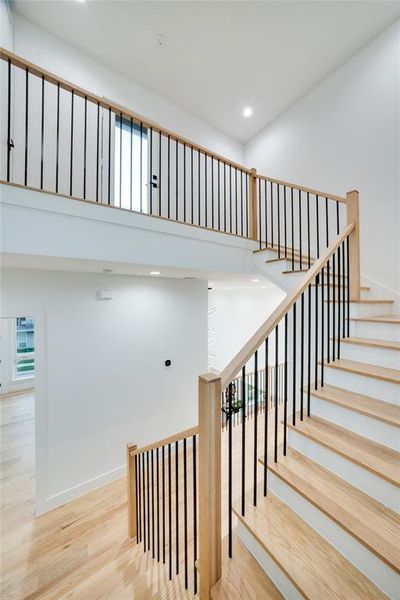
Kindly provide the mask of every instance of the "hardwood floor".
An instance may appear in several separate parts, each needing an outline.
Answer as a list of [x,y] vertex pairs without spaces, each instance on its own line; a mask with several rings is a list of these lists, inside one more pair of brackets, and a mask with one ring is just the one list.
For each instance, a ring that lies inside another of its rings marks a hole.
[[[60,599],[89,600],[181,600],[193,597],[192,585],[186,593],[182,574],[168,582],[168,565],[157,564],[152,558],[150,552],[144,554],[142,544],[138,545],[127,538],[126,479],[122,478],[37,518],[34,517],[34,398],[32,394],[1,398],[1,474],[2,484],[1,507],[1,600],[56,600]],[[252,574],[253,584],[247,597],[251,598],[254,584],[280,597],[264,573],[245,548],[240,547],[240,561]],[[250,419],[248,430],[249,439],[246,459],[249,487],[252,483],[251,468],[253,457],[250,439],[253,428]],[[235,428],[233,433],[234,445],[234,464],[239,469],[240,430]],[[226,432],[223,436],[223,486],[227,483]],[[227,531],[227,503],[223,502],[223,533]],[[233,494],[240,494],[239,477],[234,477]],[[223,552],[223,572],[229,568],[226,548]],[[261,449],[262,430],[259,426],[259,449]],[[192,539],[189,531],[189,552],[192,552]],[[237,583],[244,577],[237,573]],[[263,475],[259,468],[259,481]],[[240,588],[244,594],[243,581]]]

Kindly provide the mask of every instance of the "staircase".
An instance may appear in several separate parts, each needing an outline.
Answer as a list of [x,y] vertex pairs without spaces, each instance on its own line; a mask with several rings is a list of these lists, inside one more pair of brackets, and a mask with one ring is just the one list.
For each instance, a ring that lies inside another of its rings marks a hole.
[[[247,491],[245,516],[242,515],[240,497],[234,501],[233,508],[237,521],[236,534],[255,560],[252,578],[263,581],[263,592],[256,595],[253,589],[222,595],[229,582],[223,578],[212,592],[212,598],[276,598],[277,591],[286,599],[356,599],[400,598],[400,531],[399,502],[400,472],[399,468],[400,434],[400,316],[392,313],[393,300],[372,298],[370,289],[363,287],[361,300],[350,304],[350,336],[342,339],[340,359],[325,364],[325,385],[311,386],[311,416],[302,420],[298,412],[295,427],[289,420],[286,455],[275,462],[271,453],[267,462],[268,491],[265,497],[259,495],[256,507]],[[264,467],[264,457],[258,454],[260,468]]]

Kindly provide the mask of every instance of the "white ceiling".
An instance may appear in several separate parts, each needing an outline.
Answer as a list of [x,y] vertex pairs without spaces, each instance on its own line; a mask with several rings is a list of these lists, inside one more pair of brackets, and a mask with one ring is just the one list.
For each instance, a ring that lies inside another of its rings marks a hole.
[[[202,119],[240,142],[246,142],[330,73],[342,64],[373,37],[393,22],[400,13],[400,1],[301,1],[176,1],[88,0],[81,2],[74,0],[15,0],[12,4],[15,10],[33,22],[84,51],[103,63],[168,99],[188,112]],[[246,120],[242,115],[242,108],[248,105],[253,108],[253,116]],[[155,44],[158,33],[165,35],[166,43],[162,46]]]

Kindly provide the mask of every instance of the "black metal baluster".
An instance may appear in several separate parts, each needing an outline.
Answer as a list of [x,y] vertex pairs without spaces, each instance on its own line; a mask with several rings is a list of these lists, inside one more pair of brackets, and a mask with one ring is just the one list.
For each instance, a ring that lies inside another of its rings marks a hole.
[[260,250],[262,247],[262,231],[261,210],[261,179],[259,179],[258,182],[258,189],[259,187],[258,194],[258,214],[259,218],[258,219],[259,239],[259,244]]
[[229,166],[229,193],[230,201],[229,199],[230,211],[230,220],[229,218],[230,224],[230,233],[232,233],[232,168],[230,164]]
[[325,270],[326,269],[322,268],[321,279],[321,387],[324,387],[324,359],[325,337],[325,290],[324,286],[325,282]]
[[151,544],[151,529],[150,525],[151,521],[150,502],[151,498],[150,485],[150,453],[148,450],[146,453],[146,462],[147,484],[147,520],[148,520],[147,524],[148,530],[147,528],[148,533],[147,538],[147,549],[150,550]]
[[[129,177],[130,185],[130,191],[129,195],[130,201],[130,209],[132,212],[133,204],[133,119],[131,116],[130,123],[130,179]],[[152,169],[149,171],[152,172]]]
[[27,186],[28,176],[28,149],[29,137],[28,139],[29,131],[28,127],[29,119],[29,70],[30,69],[26,68],[25,83],[25,150],[24,185]]
[[280,241],[281,237],[281,233],[280,228],[281,230],[280,223],[280,186],[281,185],[277,184],[277,217],[278,237],[278,258],[282,257],[281,256],[281,245]]
[[156,516],[157,530],[157,561],[160,562],[160,504],[160,491],[159,480],[160,476],[159,471],[159,446],[156,449],[156,483],[157,505],[157,512]]
[[111,107],[109,107],[108,116],[108,197],[107,201],[109,206],[111,203],[111,139],[112,135],[111,128]]
[[71,95],[71,123],[70,144],[71,144],[70,149],[70,196],[72,196],[73,186],[73,158],[74,136],[74,90],[72,90]]
[[208,225],[208,174],[207,170],[208,157],[206,153],[205,156],[205,205],[205,226],[207,229]]
[[336,290],[337,286],[336,275],[336,250],[332,256],[332,281],[333,279],[332,286],[332,298],[333,296],[332,303],[332,361],[335,361],[336,347]]
[[232,409],[232,405],[233,385],[231,382],[228,387],[228,457],[228,554],[229,558],[232,558],[232,422],[233,418]]
[[159,161],[158,170],[159,177],[158,186],[158,203],[159,204],[158,211],[160,217],[162,213],[162,133],[160,129],[159,136],[159,152],[158,163]]
[[172,578],[172,499],[171,494],[172,496],[171,473],[171,445],[169,442],[168,447],[168,541],[169,563],[169,580],[173,579]]
[[150,201],[150,213],[152,216],[153,210],[153,129],[154,128],[150,127],[150,141],[149,148],[150,166],[148,176],[148,181]]
[[84,105],[84,167],[83,171],[84,171],[83,175],[84,179],[83,184],[83,198],[86,199],[87,177],[87,97],[85,94]]
[[170,135],[168,135],[167,150],[167,172],[168,170],[167,178],[167,183],[168,187],[167,192],[167,218],[170,219]]
[[176,138],[175,145],[175,177],[176,181],[175,182],[175,220],[179,220],[178,194],[179,184],[179,146],[178,141]]
[[268,245],[268,213],[267,209],[268,205],[267,200],[267,181],[265,178],[264,183],[264,206],[265,226],[265,246],[267,249]]
[[345,278],[345,245],[343,240],[340,246],[341,247],[342,263],[343,282],[342,289],[342,337],[345,338],[346,336],[346,301],[345,294],[347,282]]
[[247,173],[245,175],[245,180],[246,200],[245,204],[246,208],[246,237],[248,237],[249,233],[249,219],[248,208],[249,188],[249,177]]
[[275,378],[275,419],[274,424],[275,428],[274,435],[274,461],[276,464],[278,453],[278,346],[279,338],[278,339],[279,330],[278,329],[279,325],[276,325],[275,330],[275,374],[274,372]]
[[[123,116],[121,111],[119,118],[120,118],[120,150],[119,181],[119,205],[121,208],[122,204],[122,155],[123,123]],[[115,198],[115,202],[116,204],[116,200]]]
[[145,553],[147,549],[147,532],[146,528],[147,524],[146,507],[146,472],[145,457],[145,453],[142,453],[142,471],[143,493],[143,548]]
[[273,227],[274,225],[273,220],[274,222],[273,213],[274,215],[273,208],[273,183],[271,180],[270,185],[270,200],[271,208],[270,206],[271,220],[271,247],[274,247],[274,236]]
[[291,258],[292,264],[292,272],[294,269],[294,254],[295,240],[294,219],[294,190],[295,189],[291,188],[291,234],[292,254]]
[[200,152],[198,149],[198,225],[201,225],[201,177],[200,173],[201,169],[200,158]]
[[194,580],[194,595],[198,594],[197,593],[197,568],[196,564],[197,560],[197,461],[196,440],[196,436],[193,436],[193,441],[192,445],[193,449],[193,534],[194,558],[193,562]]
[[60,125],[60,83],[57,83],[57,93],[56,116],[56,169],[55,186],[55,190],[58,194],[59,172],[59,147]]
[[254,423],[254,444],[253,467],[253,505],[256,506],[257,504],[257,473],[258,455],[257,451],[258,423],[258,351],[256,351],[254,357]]
[[241,179],[240,183],[241,197],[241,234],[243,237],[244,233],[244,207],[243,188],[243,171],[241,171]]
[[184,143],[183,148],[183,154],[184,162],[183,160],[184,176],[183,199],[184,217],[184,221],[186,224],[186,212],[187,214],[186,205],[186,200],[187,196],[186,191],[187,184],[186,177],[186,153],[187,155],[186,143]]
[[292,398],[292,423],[294,427],[296,424],[296,357],[297,353],[296,338],[297,331],[296,330],[296,312],[297,306],[296,308],[296,301],[293,306],[293,369]]
[[241,382],[242,386],[242,435],[241,443],[242,441],[241,464],[241,512],[242,516],[245,516],[245,469],[246,451],[245,447],[246,437],[245,427],[246,417],[246,368],[247,367],[243,366],[242,371],[242,378]]
[[340,349],[341,327],[341,287],[342,283],[341,262],[341,251],[340,246],[337,249],[337,270],[338,276],[337,274],[338,281],[337,304],[338,307],[337,312],[337,359],[340,360]]
[[268,441],[269,437],[268,433],[269,419],[269,374],[268,370],[269,350],[269,338],[266,338],[265,343],[265,402],[264,425],[264,487],[263,492],[264,498],[267,494],[267,478],[268,452]]
[[311,249],[310,228],[310,209],[309,192],[307,192],[307,232],[308,252],[308,269],[310,269],[311,265]]
[[142,214],[143,210],[143,124],[144,123],[140,122],[140,211]]
[[288,313],[286,313],[284,319],[284,382],[284,419],[283,442],[283,453],[286,457],[287,449],[287,415],[288,393],[288,383],[287,379],[288,361]]
[[44,111],[45,103],[44,98],[45,80],[44,75],[42,75],[41,96],[41,156],[40,179],[40,189],[43,189],[43,185],[44,163],[44,119],[45,119],[44,115]]
[[175,533],[176,539],[176,574],[179,574],[179,443],[177,440],[175,443],[175,519],[176,529]]
[[165,446],[162,446],[162,543],[163,547],[162,556],[163,564],[165,564],[166,560],[165,543],[166,539],[165,522],[166,524],[165,515]]
[[314,386],[316,391],[318,388],[318,328],[319,330],[318,323],[318,292],[319,278],[319,274],[317,274],[315,280],[315,337],[315,375],[315,379]]
[[287,189],[285,184],[284,189],[284,235],[285,253],[284,255],[286,259],[287,257],[287,195],[286,193]]
[[11,137],[11,97],[12,93],[11,84],[11,74],[12,70],[11,63],[11,59],[8,59],[8,77],[7,100],[7,182],[11,181],[10,180],[11,164],[11,150],[12,146]]
[[141,503],[141,495],[142,497],[141,490],[141,454],[137,454],[137,463],[136,468],[138,485],[136,494],[137,506],[137,515],[138,519],[137,532],[137,539],[140,544],[142,537],[142,526]]
[[301,319],[300,323],[301,327],[300,334],[300,353],[301,351],[300,360],[300,419],[302,422],[304,415],[304,397],[303,399],[304,393],[304,291],[301,295]]
[[226,164],[225,162],[223,166],[224,178],[224,230],[226,233]]
[[185,589],[188,589],[188,531],[187,522],[188,518],[187,499],[187,440],[188,439],[184,438],[183,443],[183,465],[184,487],[184,571]]
[[152,542],[152,557],[154,560],[155,556],[155,539],[154,516],[155,518],[154,509],[154,452],[152,448],[151,451],[151,492],[152,490],[151,499],[151,520]]
[[311,391],[311,342],[312,344],[311,335],[311,284],[309,284],[308,289],[308,337],[307,341],[308,353],[308,377],[307,400],[307,416],[310,416],[310,405],[311,401],[310,397]]
[[194,221],[194,162],[193,145],[191,148],[191,222],[193,225]]
[[299,226],[299,245],[300,265],[300,269],[304,268],[303,267],[302,248],[302,208],[301,201],[302,199],[301,195],[301,191],[299,188],[298,193],[298,206],[299,216],[298,220]]
[[214,197],[215,193],[214,184],[214,175],[215,165],[214,158],[212,155],[211,160],[211,204],[212,224],[211,222],[212,229],[214,229],[215,221],[215,208]]
[[237,167],[235,167],[235,233],[237,236],[238,232],[238,200],[237,181]]
[[347,236],[346,241],[346,250],[347,272],[347,337],[351,336],[350,335],[350,272],[349,263],[350,259],[349,252],[349,236]]

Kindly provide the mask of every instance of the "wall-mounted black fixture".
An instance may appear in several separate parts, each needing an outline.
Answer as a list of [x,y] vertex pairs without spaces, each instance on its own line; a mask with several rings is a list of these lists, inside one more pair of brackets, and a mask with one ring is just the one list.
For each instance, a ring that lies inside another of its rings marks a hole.
[[168,359],[166,360],[165,361],[165,366],[167,367],[171,366],[171,361],[172,360]]

